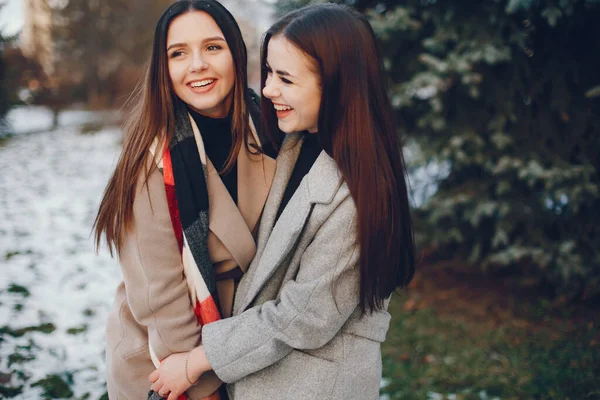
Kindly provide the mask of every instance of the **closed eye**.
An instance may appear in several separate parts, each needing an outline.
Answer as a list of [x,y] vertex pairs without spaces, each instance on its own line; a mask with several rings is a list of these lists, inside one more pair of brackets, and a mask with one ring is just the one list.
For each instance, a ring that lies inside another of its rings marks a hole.
[[280,79],[283,83],[287,84],[291,84],[294,82],[292,82],[286,78],[281,76],[280,75]]

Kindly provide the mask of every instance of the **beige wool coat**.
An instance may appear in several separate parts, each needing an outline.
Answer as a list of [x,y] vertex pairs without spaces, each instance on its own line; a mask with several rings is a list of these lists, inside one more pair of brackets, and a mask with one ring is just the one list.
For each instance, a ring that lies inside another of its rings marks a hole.
[[[135,400],[146,399],[150,386],[148,376],[155,368],[150,358],[149,343],[161,361],[171,354],[189,351],[199,344],[201,339],[201,328],[197,323],[190,300],[181,256],[171,222],[162,175],[158,168],[153,168],[146,186],[142,176],[138,181],[133,209],[132,228],[126,235],[119,261],[123,278],[117,289],[113,306],[108,318],[106,333],[107,385],[110,400]],[[211,162],[206,159],[209,203],[209,224],[208,251],[217,273],[229,271],[239,265],[245,272],[256,250],[252,232],[261,214],[274,173],[275,161],[267,156],[249,154],[243,145],[237,159],[238,187],[238,206],[232,199]],[[199,385],[187,391],[188,398],[198,400],[211,394],[223,383],[213,374],[206,374]],[[225,318],[231,314],[234,284],[231,280],[218,282],[219,299]],[[200,133],[194,121],[190,118],[202,160],[205,156]],[[257,143],[258,139],[253,131],[250,142]],[[158,159],[148,159],[149,167]]]
[[260,222],[257,253],[239,285],[234,304],[233,317],[208,324],[203,328],[203,342],[207,356],[218,377],[229,384],[228,390],[233,400],[351,399],[366,400],[378,398],[381,376],[381,360],[380,343],[385,341],[391,315],[384,309],[362,317],[359,306],[359,251],[357,243],[355,204],[334,160],[323,151],[299,186],[275,225],[277,212],[300,149],[300,134],[287,135],[279,154],[274,181]]

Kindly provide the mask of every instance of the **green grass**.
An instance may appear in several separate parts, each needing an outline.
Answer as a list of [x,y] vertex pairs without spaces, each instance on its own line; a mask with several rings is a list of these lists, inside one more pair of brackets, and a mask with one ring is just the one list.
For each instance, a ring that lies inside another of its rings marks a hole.
[[84,324],[80,326],[67,329],[67,333],[71,335],[75,335],[86,332],[88,329],[88,325],[86,324]]
[[24,297],[28,297],[31,295],[30,294],[29,290],[25,287],[17,284],[11,283],[9,286],[7,291],[10,293],[20,294]]
[[37,326],[30,326],[22,328],[16,329],[12,329],[11,327],[7,326],[0,327],[0,339],[3,335],[7,335],[15,337],[21,337],[27,333],[35,331],[41,332],[47,334],[52,333],[56,328],[54,324],[50,323],[44,323]]
[[48,375],[44,378],[32,384],[32,388],[38,386],[42,388],[42,394],[44,399],[65,398],[73,398],[73,393],[69,387],[73,384],[72,377],[68,376],[66,378],[55,374],[51,374],[53,375]]
[[561,399],[580,400],[600,399],[600,348],[598,323],[589,322],[570,330],[565,327],[523,326],[508,322],[501,326],[472,321],[452,315],[439,315],[430,308],[413,311],[404,310],[403,305],[409,295],[395,296],[390,306],[392,319],[386,342],[382,345],[383,363],[383,376],[391,381],[382,391],[392,399],[428,399],[431,393],[438,393],[457,400],[466,400],[498,397],[502,399]]
[[30,255],[34,253],[30,250],[27,250],[23,252],[19,251],[7,251],[4,256],[5,260],[8,261],[14,257],[16,256],[23,255]]

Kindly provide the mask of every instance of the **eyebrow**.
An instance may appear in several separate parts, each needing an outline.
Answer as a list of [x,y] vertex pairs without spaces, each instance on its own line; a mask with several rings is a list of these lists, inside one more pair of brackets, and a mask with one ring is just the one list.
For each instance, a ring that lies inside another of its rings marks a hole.
[[[226,41],[223,37],[219,36],[215,36],[207,38],[201,41],[204,43],[214,41],[221,41],[226,42]],[[177,47],[183,47],[187,46],[187,43],[176,43],[172,44],[167,47],[167,51],[168,51],[172,48]]]
[[[279,75],[289,77],[293,77],[295,76],[286,71],[282,70],[275,70],[274,72],[278,74]],[[271,69],[270,65],[267,62],[266,67],[270,69]]]

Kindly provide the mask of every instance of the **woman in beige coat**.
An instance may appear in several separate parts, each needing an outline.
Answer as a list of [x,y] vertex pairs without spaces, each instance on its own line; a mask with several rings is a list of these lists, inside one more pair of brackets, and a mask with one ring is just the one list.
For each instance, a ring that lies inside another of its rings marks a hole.
[[381,377],[381,343],[385,338],[390,318],[387,308],[391,292],[409,282],[414,272],[414,247],[406,184],[400,145],[386,91],[385,78],[374,34],[366,18],[346,7],[329,4],[303,8],[284,17],[267,31],[263,46],[263,84],[262,115],[266,122],[267,131],[277,144],[281,143],[280,131],[286,133],[277,160],[276,173],[260,224],[257,253],[236,293],[233,317],[206,325],[202,333],[202,345],[190,352],[170,356],[150,377],[154,388],[170,393],[171,400],[210,370],[228,384],[230,398],[243,400],[278,399],[377,399]]
[[[95,223],[97,246],[104,235],[112,252],[117,251],[124,279],[118,287],[107,325],[107,380],[110,399],[137,400],[167,393],[151,393],[147,377],[163,359],[172,354],[191,350],[200,343],[202,325],[231,315],[234,289],[255,254],[254,233],[274,174],[274,161],[260,150],[260,140],[254,127],[258,122],[258,97],[247,89],[246,50],[239,28],[230,13],[215,0],[187,0],[174,2],[163,14],[157,24],[152,55],[145,80],[134,103],[135,109],[128,121],[122,154],[106,189]],[[219,399],[219,388],[223,383],[213,374],[206,374],[197,385],[186,392],[189,399]]]

